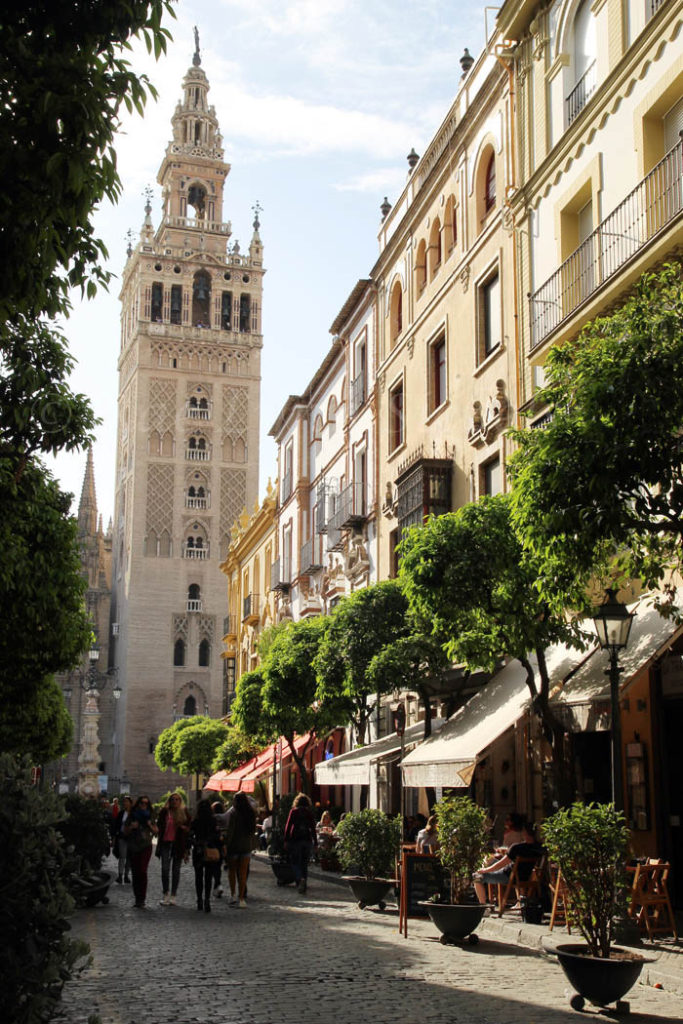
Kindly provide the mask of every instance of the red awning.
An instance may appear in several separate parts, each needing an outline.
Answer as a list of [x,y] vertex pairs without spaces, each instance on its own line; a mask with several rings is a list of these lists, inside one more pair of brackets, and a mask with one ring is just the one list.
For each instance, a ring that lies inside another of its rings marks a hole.
[[[203,788],[208,790],[228,792],[253,792],[258,781],[272,769],[278,749],[278,743],[274,743],[250,760],[231,772],[221,771],[212,775]],[[301,752],[309,742],[310,733],[295,739],[295,748],[297,753]],[[287,741],[281,737],[281,755],[284,762],[291,760],[291,752]]]

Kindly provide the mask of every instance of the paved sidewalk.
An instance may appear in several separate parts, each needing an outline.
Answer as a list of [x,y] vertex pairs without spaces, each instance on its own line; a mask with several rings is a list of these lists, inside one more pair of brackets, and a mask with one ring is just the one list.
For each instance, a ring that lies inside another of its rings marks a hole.
[[[565,1024],[578,1024],[581,1018],[568,1007],[566,981],[554,958],[483,932],[479,946],[441,946],[431,922],[411,919],[408,940],[399,935],[397,909],[358,911],[346,887],[324,876],[311,878],[307,895],[299,895],[292,886],[278,887],[267,863],[255,858],[250,876],[248,907],[244,910],[229,908],[225,898],[214,901],[211,914],[196,911],[192,871],[184,867],[177,907],[160,907],[156,901],[160,895],[158,863],[150,867],[150,910],[134,911],[130,887],[111,886],[111,904],[77,912],[73,931],[91,944],[94,962],[82,977],[67,986],[56,1024],[86,1024],[90,1014],[99,1013],[103,1024],[298,1024],[310,1020],[328,1024]],[[683,1003],[669,992],[638,985],[631,993],[631,1024],[683,1023]],[[604,1021],[617,1020],[616,1014],[590,1010],[585,1016]]]
[[[564,927],[556,927],[551,933],[547,925],[527,925],[517,916],[509,914],[499,918],[495,916],[487,917],[478,928],[478,934],[510,944],[533,949],[550,955],[557,944],[582,940],[574,935],[568,935]],[[683,940],[664,937],[654,942],[645,942],[637,951],[654,959],[654,963],[646,965],[640,979],[641,984],[659,987],[669,992],[683,996]],[[340,876],[313,868],[313,874],[320,879],[346,887]]]

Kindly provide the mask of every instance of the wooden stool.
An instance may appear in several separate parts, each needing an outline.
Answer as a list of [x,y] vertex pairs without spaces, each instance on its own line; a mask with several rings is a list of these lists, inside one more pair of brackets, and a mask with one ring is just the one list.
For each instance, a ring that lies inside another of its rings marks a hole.
[[571,934],[571,928],[569,912],[569,898],[566,886],[560,870],[556,865],[551,865],[549,875],[549,885],[552,896],[552,907],[549,928],[552,931],[556,923],[565,925],[568,933]]
[[[515,857],[510,875],[506,883],[488,883],[489,899],[493,902],[491,898],[493,891],[497,889],[496,903],[498,908],[498,917],[502,915],[507,908],[511,897],[516,904],[520,897],[524,897],[528,899],[539,896],[543,858],[525,857]],[[522,865],[531,865],[531,870],[528,879],[522,882],[519,877],[519,870]]]

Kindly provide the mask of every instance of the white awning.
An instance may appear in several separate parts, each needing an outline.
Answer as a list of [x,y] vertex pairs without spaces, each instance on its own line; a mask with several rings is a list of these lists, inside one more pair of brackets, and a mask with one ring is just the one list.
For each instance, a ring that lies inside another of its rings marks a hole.
[[[402,760],[403,782],[406,787],[463,787],[468,785],[478,757],[488,746],[514,724],[528,706],[530,699],[525,670],[519,661],[515,660],[507,664],[448,721],[436,736],[430,738]],[[586,654],[556,644],[545,652],[550,680],[564,678]],[[536,671],[536,658],[532,655],[529,660]]]
[[[319,785],[365,785],[370,783],[372,771],[377,762],[400,756],[401,746],[400,737],[394,732],[365,746],[360,747],[319,763],[315,767],[315,782]],[[407,728],[404,735],[403,747],[409,747],[421,741],[424,734],[424,722],[419,722]],[[433,734],[443,725],[443,719],[433,718],[431,724]]]
[[[608,729],[610,725],[610,684],[606,671],[609,667],[609,656],[597,646],[570,677],[563,686],[552,694],[552,701],[565,706],[572,720],[568,723],[570,728],[581,730]],[[619,653],[619,665],[621,669],[620,690],[624,691],[634,679],[638,675],[666,652],[667,648],[683,633],[683,628],[673,620],[664,617],[652,606],[653,595],[647,594],[629,606],[629,610],[635,614],[627,647]],[[683,588],[678,588],[676,602],[679,606],[683,606]]]

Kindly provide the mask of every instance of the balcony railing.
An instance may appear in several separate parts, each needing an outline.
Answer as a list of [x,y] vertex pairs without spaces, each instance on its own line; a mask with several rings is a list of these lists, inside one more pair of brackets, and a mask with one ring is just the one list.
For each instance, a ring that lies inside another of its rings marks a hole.
[[232,635],[236,635],[237,629],[236,631],[235,616],[233,615],[229,615],[224,617],[223,624],[223,635],[226,636]]
[[207,560],[209,556],[209,547],[191,547],[184,543],[182,551],[182,557],[186,559],[197,560]]
[[366,376],[365,372],[361,372],[351,383],[351,415],[354,415],[359,410],[366,400]]
[[300,549],[300,570],[302,574],[318,571],[323,567],[323,542],[321,533],[315,533]]
[[231,233],[231,222],[218,222],[188,217],[174,216],[167,216],[163,218],[163,223],[167,226],[174,228],[191,229],[197,229],[206,232],[219,233],[229,236]]
[[202,599],[195,599],[187,598],[187,612],[202,612]]
[[187,460],[196,461],[209,461],[210,453],[207,449],[191,448],[187,448],[185,454]]
[[330,528],[338,530],[351,526],[364,521],[367,515],[366,502],[366,485],[362,482],[355,482],[348,485],[337,497],[334,513],[330,516],[329,523]]
[[596,63],[594,60],[586,70],[570,93],[566,99],[566,125],[569,127],[587,103],[593,94],[597,84],[597,68]]
[[259,596],[255,594],[250,594],[243,599],[243,621],[247,622],[258,619],[259,613]]
[[683,206],[683,139],[676,145],[616,208],[568,258],[560,267],[530,298],[531,350],[535,349],[603,285],[609,281],[625,263],[640,251],[681,214]]
[[200,420],[210,420],[210,410],[207,408],[201,408],[190,406],[186,406],[186,415],[190,418]]
[[192,509],[202,509],[204,510],[208,508],[208,499],[205,497],[198,497],[186,496],[185,507]]
[[273,590],[285,591],[289,590],[291,583],[291,566],[288,560],[284,559],[277,559],[271,564],[270,583],[270,589]]

